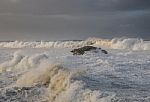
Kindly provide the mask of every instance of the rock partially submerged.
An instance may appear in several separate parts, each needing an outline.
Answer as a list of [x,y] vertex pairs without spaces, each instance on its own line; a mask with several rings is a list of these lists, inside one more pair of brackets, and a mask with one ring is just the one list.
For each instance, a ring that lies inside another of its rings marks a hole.
[[105,50],[101,50],[102,53],[107,54],[109,53]]
[[102,53],[107,54],[109,53],[107,51],[97,47],[89,46],[85,46],[80,48],[74,49],[71,51],[73,54],[74,55],[82,55],[87,51],[95,51],[96,53],[96,50],[101,50]]

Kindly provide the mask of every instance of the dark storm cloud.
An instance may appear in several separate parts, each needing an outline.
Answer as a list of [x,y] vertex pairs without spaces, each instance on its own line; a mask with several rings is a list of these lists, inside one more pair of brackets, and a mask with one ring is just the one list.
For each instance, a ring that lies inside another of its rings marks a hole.
[[150,0],[94,0],[97,2],[94,2],[94,6],[93,7],[95,6],[95,9],[96,7],[99,12],[101,10],[106,11],[126,11],[137,10],[141,10],[150,9]]
[[101,12],[118,11],[124,11],[137,10],[141,10],[150,9],[150,0],[1,0],[0,3],[0,12],[3,13],[10,13],[27,14],[78,14],[82,13],[85,14],[95,12]]
[[150,0],[0,0],[0,30],[1,40],[8,39],[19,39],[30,40],[35,39],[33,40],[47,39],[45,40],[52,39],[82,39],[93,36],[97,37],[101,37],[110,38],[118,36],[139,37],[148,38],[150,39],[149,35],[150,31],[149,26],[150,28]]

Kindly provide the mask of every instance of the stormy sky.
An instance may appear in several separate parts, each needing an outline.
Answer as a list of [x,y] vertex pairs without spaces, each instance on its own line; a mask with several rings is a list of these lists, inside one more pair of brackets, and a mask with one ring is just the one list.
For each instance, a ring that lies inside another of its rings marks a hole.
[[135,37],[147,39],[150,39],[150,0],[0,0],[0,40],[56,40],[60,40],[85,39],[89,37],[111,38],[124,36],[127,37]]

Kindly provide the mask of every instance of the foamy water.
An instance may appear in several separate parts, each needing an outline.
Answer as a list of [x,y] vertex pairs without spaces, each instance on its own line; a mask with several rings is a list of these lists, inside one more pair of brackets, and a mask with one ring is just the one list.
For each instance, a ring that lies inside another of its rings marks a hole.
[[[17,51],[14,53],[14,57],[9,61],[7,61],[1,64],[1,73],[12,72],[16,74],[15,76],[16,80],[13,84],[12,84],[8,87],[33,87],[39,85],[45,86],[45,93],[48,98],[48,101],[51,102],[107,102],[111,100],[111,98],[115,96],[115,94],[108,92],[106,96],[103,97],[103,93],[99,90],[95,90],[95,91],[85,87],[85,83],[81,80],[76,80],[76,78],[80,77],[80,75],[85,73],[85,70],[77,69],[65,68],[61,66],[61,64],[58,65],[52,64],[44,59],[49,58],[44,54],[36,54],[32,56],[28,57],[21,54],[21,51]],[[41,62],[39,61],[42,59],[43,59]]]
[[89,39],[82,41],[55,41],[51,42],[53,41],[45,42],[44,41],[36,42],[37,41],[31,42],[18,41],[10,42],[0,42],[0,48],[73,48],[85,46],[90,45],[102,47],[112,49],[119,49],[136,50],[150,50],[150,41],[144,41],[143,39],[135,38],[119,38],[107,39],[93,38],[89,38]]
[[1,58],[0,71],[0,102],[8,102],[12,100],[22,102],[22,101],[43,102],[135,102],[150,102],[150,80],[149,82],[150,74],[150,67],[149,69],[150,61],[150,53],[147,49],[142,49],[142,44],[149,44],[141,39],[123,39],[103,40],[93,38],[95,39],[88,39],[88,41],[94,42],[94,46],[97,46],[105,48],[107,47],[108,54],[104,54],[100,52],[97,53],[93,52],[88,52],[82,55],[73,56],[71,52],[72,48],[60,48],[38,49],[31,48],[17,49],[0,49]]

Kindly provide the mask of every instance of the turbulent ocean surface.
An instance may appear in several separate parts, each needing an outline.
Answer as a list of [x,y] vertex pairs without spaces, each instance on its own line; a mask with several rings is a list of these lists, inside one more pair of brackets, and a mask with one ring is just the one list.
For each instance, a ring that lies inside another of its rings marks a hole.
[[[131,38],[120,38],[108,39],[90,38],[84,41],[62,41],[46,42],[42,41],[38,42],[25,42],[21,41],[7,42],[0,42],[0,102],[150,102],[150,41],[144,41],[143,39]],[[108,51],[108,54],[104,54],[100,52],[95,53],[91,51],[87,52],[83,55],[72,55],[71,50],[75,48],[81,47],[87,45],[100,47]]]

